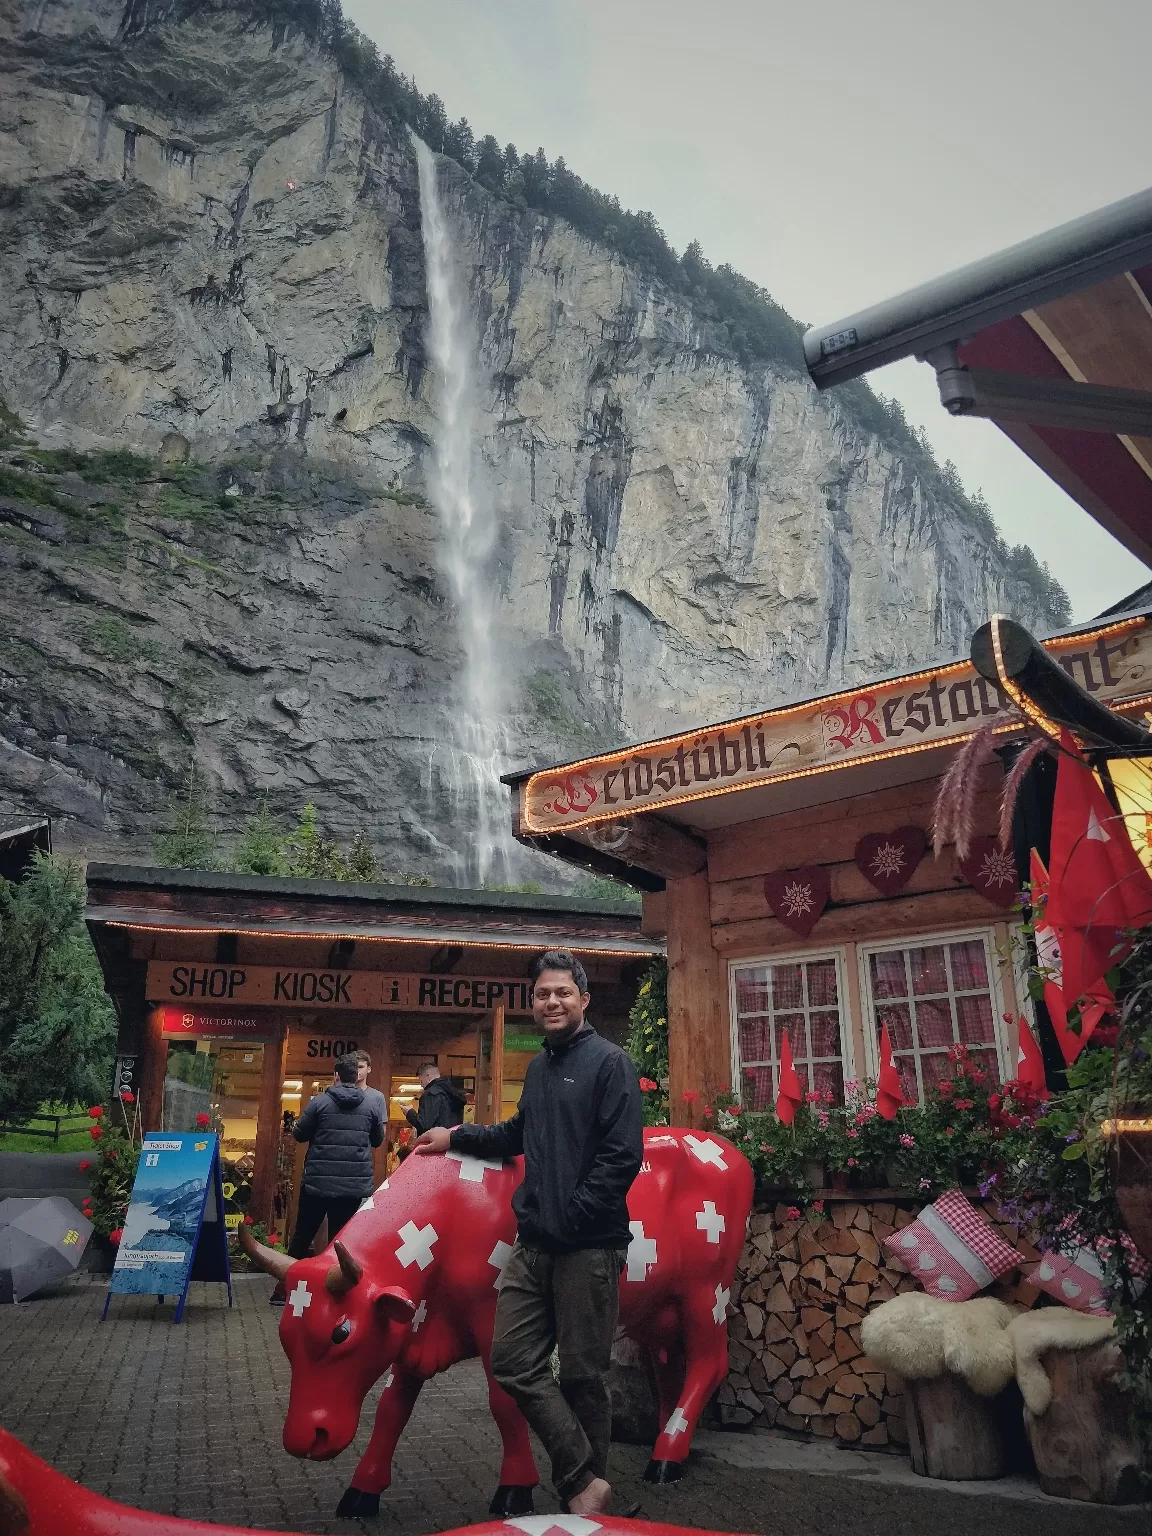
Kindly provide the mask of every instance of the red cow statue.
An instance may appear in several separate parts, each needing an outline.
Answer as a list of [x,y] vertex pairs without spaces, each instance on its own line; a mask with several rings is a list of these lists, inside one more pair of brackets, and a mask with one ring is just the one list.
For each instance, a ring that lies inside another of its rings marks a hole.
[[[133,1508],[102,1497],[69,1480],[35,1455],[10,1434],[0,1428],[0,1536],[260,1536],[255,1530],[178,1518]],[[559,1536],[680,1536],[718,1536],[659,1523],[602,1516],[594,1520],[560,1514],[486,1523],[450,1533],[445,1536],[544,1536],[545,1528]]]
[[[516,1233],[510,1199],[522,1176],[522,1159],[500,1164],[451,1151],[443,1156],[411,1156],[364,1204],[325,1253],[296,1262],[255,1242],[243,1227],[243,1243],[254,1260],[284,1281],[288,1294],[279,1334],[293,1371],[283,1442],[290,1454],[317,1459],[333,1458],[352,1442],[368,1388],[383,1378],[373,1434],[336,1512],[345,1516],[378,1514],[380,1493],[390,1485],[392,1455],[425,1380],[461,1360],[480,1356],[488,1377],[489,1404],[504,1443],[500,1481],[489,1510],[494,1515],[527,1515],[538,1479],[525,1420],[490,1372],[490,1354],[497,1294]],[[726,1317],[730,1290],[754,1194],[752,1167],[729,1142],[713,1133],[655,1127],[645,1131],[645,1160],[628,1196],[632,1238],[620,1287],[620,1323],[624,1332],[646,1349],[655,1369],[662,1426],[645,1476],[663,1483],[680,1478],[700,1412],[728,1373]]]

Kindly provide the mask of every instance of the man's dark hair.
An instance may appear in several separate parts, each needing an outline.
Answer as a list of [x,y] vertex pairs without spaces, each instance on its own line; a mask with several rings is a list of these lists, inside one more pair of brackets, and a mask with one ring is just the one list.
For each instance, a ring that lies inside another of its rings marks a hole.
[[357,1053],[351,1052],[341,1056],[334,1062],[334,1070],[341,1084],[355,1085],[358,1073],[358,1060]]
[[565,971],[570,974],[579,992],[583,994],[589,990],[587,973],[581,962],[568,950],[548,950],[537,957],[531,969],[531,978],[534,984],[545,970]]

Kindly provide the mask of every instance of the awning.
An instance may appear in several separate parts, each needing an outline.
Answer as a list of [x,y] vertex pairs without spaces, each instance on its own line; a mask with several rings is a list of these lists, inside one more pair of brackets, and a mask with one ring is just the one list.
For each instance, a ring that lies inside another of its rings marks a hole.
[[1152,565],[1152,188],[829,325],[814,327],[804,337],[805,360],[817,388],[827,388],[909,355],[926,360],[936,369],[943,404],[950,413],[990,418],[1062,488],[1137,557]]

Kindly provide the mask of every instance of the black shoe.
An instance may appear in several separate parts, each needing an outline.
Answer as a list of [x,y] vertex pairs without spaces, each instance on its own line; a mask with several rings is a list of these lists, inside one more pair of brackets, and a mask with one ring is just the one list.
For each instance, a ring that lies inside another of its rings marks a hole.
[[278,1287],[269,1297],[269,1305],[276,1307],[284,1307],[286,1298],[282,1288]]

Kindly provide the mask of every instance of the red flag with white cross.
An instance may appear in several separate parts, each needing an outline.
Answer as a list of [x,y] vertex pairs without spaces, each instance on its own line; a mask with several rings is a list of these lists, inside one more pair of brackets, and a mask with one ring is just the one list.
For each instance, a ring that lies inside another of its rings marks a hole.
[[803,1101],[803,1095],[798,1075],[796,1071],[788,1034],[786,1029],[781,1032],[779,1067],[779,1087],[775,1105],[776,1116],[782,1124],[792,1125],[797,1110]]
[[884,1119],[892,1120],[905,1102],[899,1072],[895,1064],[892,1047],[887,1025],[883,1024],[881,1030],[879,1068],[877,1083],[877,1110]]
[[1031,851],[1031,901],[1034,918],[1034,936],[1039,966],[1044,974],[1044,1002],[1066,1064],[1071,1065],[1086,1044],[1100,1021],[1115,1005],[1115,1000],[1106,983],[1100,978],[1079,1000],[1080,1026],[1078,1033],[1069,1026],[1064,985],[1064,934],[1052,922],[1049,873],[1034,847]]

